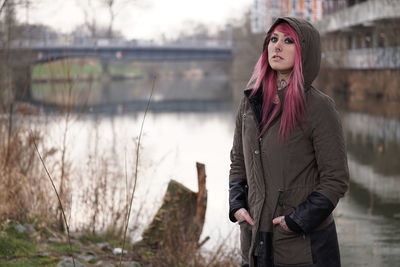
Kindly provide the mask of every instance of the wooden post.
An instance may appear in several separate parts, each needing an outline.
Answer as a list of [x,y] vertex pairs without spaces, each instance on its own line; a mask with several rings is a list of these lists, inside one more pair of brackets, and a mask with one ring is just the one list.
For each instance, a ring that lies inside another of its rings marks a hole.
[[205,165],[197,162],[196,164],[198,177],[198,190],[197,197],[196,214],[194,220],[194,228],[195,226],[194,232],[195,233],[197,242],[199,241],[200,237],[204,224],[207,205],[207,197],[206,182],[206,178]]

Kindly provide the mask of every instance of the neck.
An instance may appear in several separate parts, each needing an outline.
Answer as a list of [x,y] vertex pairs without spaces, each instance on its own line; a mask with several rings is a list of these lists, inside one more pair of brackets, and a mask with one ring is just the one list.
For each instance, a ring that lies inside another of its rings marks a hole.
[[284,89],[283,88],[287,85],[289,77],[291,72],[282,72],[278,71],[277,74],[277,86],[278,90]]

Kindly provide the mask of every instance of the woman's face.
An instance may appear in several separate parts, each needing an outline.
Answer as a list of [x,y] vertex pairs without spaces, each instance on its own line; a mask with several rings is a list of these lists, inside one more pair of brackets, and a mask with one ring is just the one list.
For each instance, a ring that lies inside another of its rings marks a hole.
[[275,31],[271,34],[270,40],[268,44],[268,61],[272,69],[277,71],[284,72],[289,72],[293,69],[294,65],[295,53],[295,45],[293,39],[290,37],[277,30],[273,30]]

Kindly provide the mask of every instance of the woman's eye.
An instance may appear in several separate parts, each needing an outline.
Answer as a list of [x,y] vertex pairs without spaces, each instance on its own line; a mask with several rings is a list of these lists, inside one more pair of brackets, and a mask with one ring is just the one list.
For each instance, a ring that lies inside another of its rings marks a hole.
[[295,42],[290,38],[286,38],[285,41],[285,43],[289,44],[293,44]]
[[270,41],[274,43],[277,42],[278,38],[277,40],[277,37],[271,37]]

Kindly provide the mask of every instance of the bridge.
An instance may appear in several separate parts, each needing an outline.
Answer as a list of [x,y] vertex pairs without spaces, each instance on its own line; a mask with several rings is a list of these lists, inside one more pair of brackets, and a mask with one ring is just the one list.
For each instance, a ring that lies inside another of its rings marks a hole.
[[56,45],[29,46],[13,47],[10,50],[11,61],[16,63],[25,64],[30,64],[53,61],[65,58],[72,58],[95,57],[104,60],[148,61],[174,61],[207,60],[229,61],[232,57],[232,48],[229,46],[144,46],[122,45],[92,46],[94,45],[72,45],[68,46]]
[[[7,51],[8,53],[9,65],[12,71],[12,79],[13,87],[16,88],[16,99],[21,100],[31,100],[31,94],[30,90],[31,80],[31,65],[38,64],[68,58],[99,58],[102,62],[103,72],[108,73],[108,66],[107,62],[115,60],[134,61],[201,61],[205,60],[222,61],[230,61],[232,58],[232,46],[192,46],[179,46],[181,45],[157,46],[152,45],[146,46],[133,45],[129,44],[91,45],[62,45],[52,44],[30,45],[12,44],[11,48]],[[0,53],[5,52],[0,50]]]

